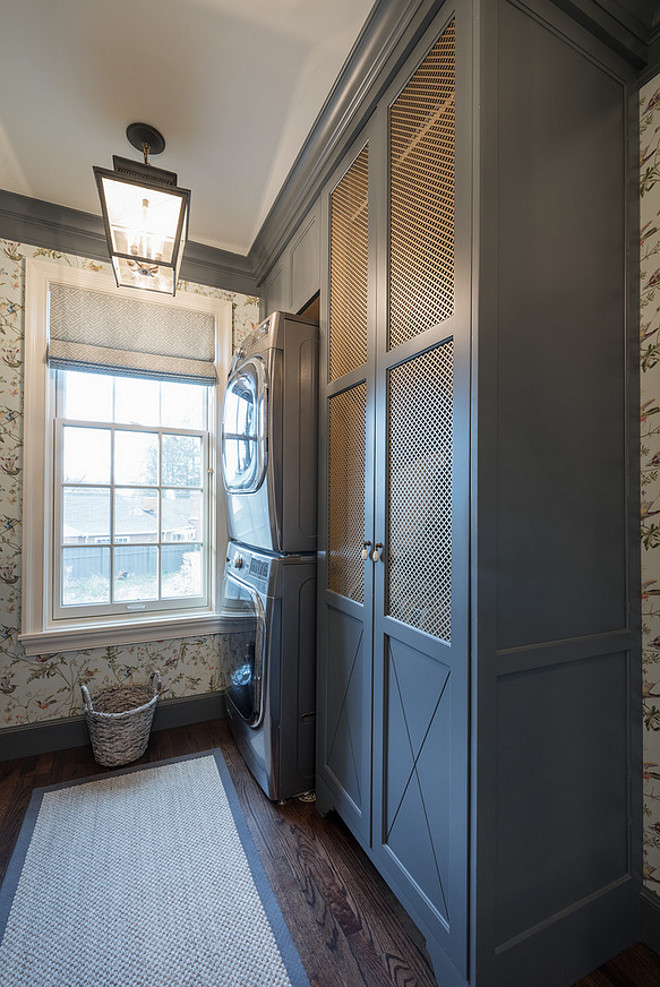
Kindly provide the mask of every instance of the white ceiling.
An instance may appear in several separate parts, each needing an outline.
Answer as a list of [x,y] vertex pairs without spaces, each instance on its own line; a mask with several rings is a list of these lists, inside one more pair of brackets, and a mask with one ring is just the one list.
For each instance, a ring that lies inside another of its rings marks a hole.
[[180,185],[191,189],[190,239],[246,255],[261,226],[372,7],[373,0],[0,0],[0,188],[99,215],[100,207],[91,166],[112,167],[112,154],[141,159],[124,137],[129,122],[147,122],[162,132],[167,146],[152,164],[177,172]]

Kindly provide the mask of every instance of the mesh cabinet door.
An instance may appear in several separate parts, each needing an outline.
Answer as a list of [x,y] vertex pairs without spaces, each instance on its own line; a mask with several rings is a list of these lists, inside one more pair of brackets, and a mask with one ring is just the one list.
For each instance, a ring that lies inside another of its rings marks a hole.
[[368,187],[369,148],[367,144],[349,168],[330,196],[330,261],[329,348],[329,381],[335,380],[365,363],[367,356],[367,338],[368,240],[369,226]]
[[372,834],[374,856],[385,876],[462,972],[467,968],[467,932],[468,652],[467,648],[469,529],[469,297],[457,291],[456,269],[457,217],[456,179],[463,174],[456,168],[455,57],[457,30],[452,19],[393,90],[387,113],[389,166],[386,305],[387,324],[381,327],[377,361],[376,400],[375,533],[382,546],[374,571],[374,780]]
[[358,836],[369,838],[371,793],[370,784],[371,623],[373,574],[366,554],[373,513],[372,475],[373,467],[373,400],[369,411],[369,394],[374,382],[366,381],[370,350],[370,272],[369,143],[357,149],[328,193],[329,267],[326,354],[327,372],[321,384],[322,412],[326,417],[327,446],[322,484],[327,512],[319,578],[322,601],[320,609],[320,655],[319,678],[324,707],[319,716],[317,756],[317,798],[321,809],[335,807]]
[[454,311],[455,144],[455,29],[452,21],[392,105],[389,115],[390,213],[389,252],[389,348],[394,347],[450,317]]

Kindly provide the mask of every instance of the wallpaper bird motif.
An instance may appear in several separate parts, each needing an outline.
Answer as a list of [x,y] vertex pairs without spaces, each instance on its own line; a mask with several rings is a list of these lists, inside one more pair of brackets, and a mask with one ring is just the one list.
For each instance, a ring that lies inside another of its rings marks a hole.
[[640,96],[640,340],[641,388],[640,437],[641,489],[643,693],[644,761],[644,880],[648,888],[660,894],[660,75],[641,89]]
[[[19,640],[21,597],[21,520],[23,452],[23,379],[25,267],[26,257],[43,257],[65,265],[90,271],[108,270],[109,266],[87,259],[0,239],[0,729],[82,714],[80,684],[87,684],[92,694],[103,686],[131,682],[145,683],[154,667],[163,673],[163,698],[176,698],[213,692],[223,687],[216,635],[26,657]],[[178,290],[232,301],[234,347],[259,323],[258,298],[182,281]]]

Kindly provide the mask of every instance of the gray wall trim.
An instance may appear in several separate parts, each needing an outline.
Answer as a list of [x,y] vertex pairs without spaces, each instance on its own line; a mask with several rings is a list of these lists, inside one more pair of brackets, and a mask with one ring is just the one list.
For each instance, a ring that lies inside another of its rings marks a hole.
[[639,74],[638,81],[639,89],[656,76],[660,71],[660,30],[656,30],[653,35],[648,50],[648,63],[644,71]]
[[638,69],[647,63],[647,48],[650,42],[655,16],[654,5],[636,0],[627,0],[626,4],[619,0],[553,0],[554,3],[625,58]]
[[660,954],[660,897],[648,889],[642,887],[641,896],[641,937],[644,942],[657,953]]
[[189,241],[186,246],[182,263],[181,274],[182,279],[252,296],[257,296],[257,281],[247,257],[195,242]]
[[[107,262],[109,260],[102,219],[98,216],[0,189],[0,236],[6,239]],[[186,247],[181,270],[181,279],[256,296],[256,282],[247,257],[195,242],[189,242]]]
[[[84,715],[0,730],[0,761],[4,761],[87,745],[90,741]],[[158,701],[154,718],[153,731],[188,725],[224,717],[224,706],[221,693],[208,693],[197,696]]]

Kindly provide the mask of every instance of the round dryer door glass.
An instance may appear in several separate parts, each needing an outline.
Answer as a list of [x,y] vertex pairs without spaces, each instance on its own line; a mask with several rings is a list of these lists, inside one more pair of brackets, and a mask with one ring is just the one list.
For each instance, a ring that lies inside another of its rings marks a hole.
[[258,727],[263,717],[263,685],[264,655],[266,642],[265,613],[260,597],[249,587],[225,574],[220,615],[219,644],[222,664],[227,676],[227,695],[233,706],[243,719],[252,727]]
[[256,358],[245,362],[233,372],[227,384],[223,406],[222,445],[223,476],[226,490],[231,493],[254,493],[262,484],[266,468],[267,443],[266,428],[266,390],[265,369],[262,359]]

